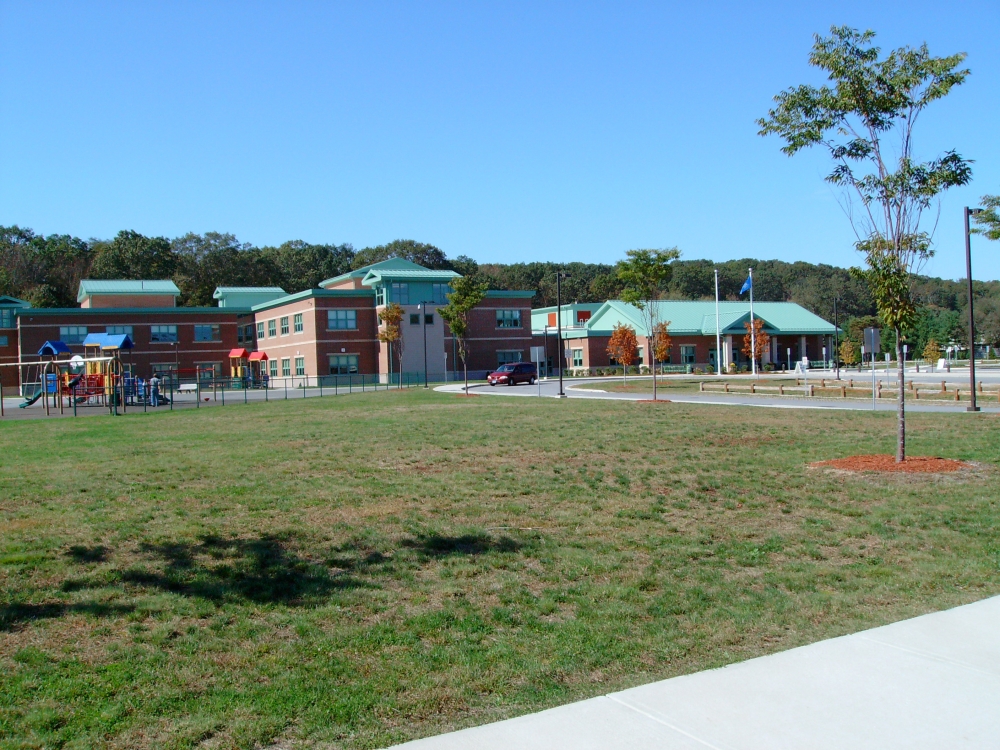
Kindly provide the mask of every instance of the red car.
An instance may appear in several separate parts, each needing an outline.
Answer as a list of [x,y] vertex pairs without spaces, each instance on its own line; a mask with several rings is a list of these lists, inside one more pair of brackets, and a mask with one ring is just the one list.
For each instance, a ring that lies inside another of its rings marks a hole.
[[514,363],[503,365],[486,377],[490,386],[494,386],[498,384],[513,386],[520,382],[531,384],[535,384],[537,377],[536,365],[533,363]]

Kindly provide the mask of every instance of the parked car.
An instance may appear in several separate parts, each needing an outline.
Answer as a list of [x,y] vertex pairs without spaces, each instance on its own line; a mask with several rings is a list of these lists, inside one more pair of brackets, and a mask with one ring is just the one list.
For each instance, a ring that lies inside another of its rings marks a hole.
[[498,384],[513,386],[520,382],[531,384],[535,384],[537,377],[536,364],[524,362],[526,363],[515,363],[502,365],[495,371],[489,374],[487,378],[489,385],[494,386]]

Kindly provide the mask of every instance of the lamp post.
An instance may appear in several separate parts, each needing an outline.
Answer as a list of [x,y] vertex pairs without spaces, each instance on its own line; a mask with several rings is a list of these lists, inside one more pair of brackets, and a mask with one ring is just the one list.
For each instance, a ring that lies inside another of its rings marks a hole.
[[427,301],[423,301],[418,305],[418,309],[422,317],[423,341],[424,382],[424,388],[428,389],[428,371],[427,350],[426,327],[427,316],[426,309]]
[[836,373],[836,379],[840,381],[839,354],[839,322],[838,307],[837,305],[839,298],[835,296],[834,299],[835,327],[835,338],[834,357]]
[[570,274],[560,271],[556,271],[557,289],[557,328],[558,350],[557,354],[559,363],[559,388],[558,397],[563,398],[565,397],[563,386],[563,371],[565,364],[565,353],[563,349],[563,345],[561,321],[561,280],[564,278],[570,278]]
[[965,207],[964,212],[967,277],[968,311],[969,342],[970,346],[970,396],[971,404],[966,410],[972,412],[980,411],[976,401],[975,364],[975,334],[973,300],[973,285],[971,267],[971,258],[970,217],[981,213],[982,209],[976,208],[972,209]]

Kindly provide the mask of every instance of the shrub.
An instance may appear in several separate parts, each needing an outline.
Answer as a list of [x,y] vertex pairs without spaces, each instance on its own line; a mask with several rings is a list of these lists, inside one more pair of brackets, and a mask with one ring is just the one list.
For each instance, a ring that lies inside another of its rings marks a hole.
[[772,372],[774,369],[774,365],[770,363],[766,363],[763,367],[764,372]]
[[699,375],[703,374],[703,370],[699,367],[695,367],[692,371],[693,374]]
[[709,365],[705,368],[705,372],[708,374],[715,374],[715,367],[711,365]]
[[737,368],[736,364],[731,362],[728,366],[728,371],[730,374],[734,374],[737,372]]

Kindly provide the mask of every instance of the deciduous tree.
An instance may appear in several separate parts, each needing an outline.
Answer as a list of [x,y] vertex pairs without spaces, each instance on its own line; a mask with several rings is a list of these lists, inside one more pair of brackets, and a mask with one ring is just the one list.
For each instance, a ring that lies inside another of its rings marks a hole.
[[[622,284],[621,300],[633,305],[640,310],[650,350],[655,354],[657,347],[656,337],[660,320],[660,311],[658,303],[671,279],[672,273],[671,263],[680,257],[680,251],[676,248],[668,249],[645,249],[629,250],[626,254],[626,259],[617,264],[617,274]],[[656,359],[654,355],[651,364],[654,370],[653,387],[654,402],[657,398],[657,383],[655,375]]]
[[438,309],[439,315],[447,324],[452,335],[455,339],[458,353],[463,363],[465,386],[465,392],[468,393],[467,349],[468,319],[469,314],[485,297],[488,287],[486,283],[472,276],[455,277],[450,283],[453,292],[447,294],[449,304]]
[[638,344],[635,331],[632,327],[624,324],[618,324],[614,328],[607,347],[607,352],[610,357],[623,365],[623,383],[627,383],[627,369],[635,361]]
[[135,231],[123,230],[109,243],[98,243],[97,253],[89,272],[92,278],[99,279],[160,280],[171,279],[178,267],[178,259],[167,239],[163,237],[147,237]]
[[834,26],[829,37],[817,36],[808,62],[826,72],[832,84],[819,87],[805,85],[785,90],[775,97],[777,106],[758,122],[761,135],[777,135],[785,141],[782,151],[789,155],[816,145],[826,149],[836,165],[826,180],[844,189],[845,209],[857,236],[856,248],[864,254],[867,268],[854,274],[869,283],[882,322],[895,331],[898,384],[896,461],[905,460],[905,396],[901,333],[917,317],[909,288],[910,276],[932,254],[931,235],[923,218],[943,191],[971,180],[971,164],[953,150],[928,161],[919,161],[914,154],[914,128],[922,111],[966,80],[969,70],[961,68],[965,54],[933,58],[925,44],[918,48],[901,47],[881,58],[881,50],[873,45],[874,32]]
[[924,348],[922,355],[925,362],[935,365],[941,357],[941,351],[940,347],[935,339],[930,339]]
[[852,365],[858,363],[859,359],[859,353],[857,345],[851,339],[844,339],[840,345],[840,357],[842,362],[846,365]]
[[747,321],[743,324],[747,332],[744,337],[744,344],[741,351],[749,358],[756,361],[762,365],[763,356],[770,345],[770,337],[763,329],[763,320],[755,317],[753,321],[753,327],[751,331],[751,321]]
[[391,370],[393,347],[395,345],[399,366],[398,370],[399,376],[399,388],[402,388],[402,365],[404,346],[401,330],[401,324],[404,314],[404,310],[399,304],[392,302],[384,307],[378,314],[381,326],[377,337],[380,342],[386,343],[388,347],[389,377],[391,383]]
[[[652,359],[653,363],[657,362],[669,363],[672,342],[669,330],[670,321],[659,321],[654,328],[654,335],[651,341],[652,355]],[[655,390],[656,371],[654,366],[652,370]]]

